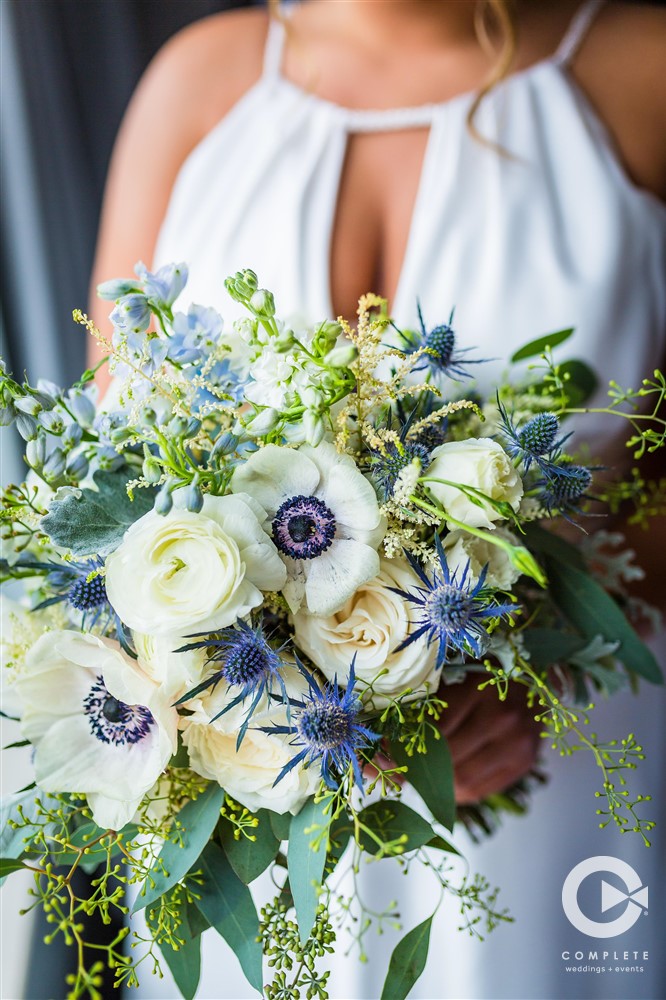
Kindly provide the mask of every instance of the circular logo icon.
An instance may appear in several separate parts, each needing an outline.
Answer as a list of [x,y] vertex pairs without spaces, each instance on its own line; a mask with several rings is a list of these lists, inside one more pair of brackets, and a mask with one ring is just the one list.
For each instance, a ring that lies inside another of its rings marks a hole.
[[[565,914],[570,923],[579,931],[594,938],[611,938],[626,932],[634,925],[648,905],[648,886],[642,886],[640,877],[628,863],[611,856],[595,856],[582,861],[572,869],[565,880],[562,891],[562,903]],[[601,886],[600,912],[603,913],[623,903],[624,907],[621,913],[612,921],[597,921],[582,913],[578,900],[578,892],[583,881],[590,875],[604,872],[614,874],[624,883],[624,891],[602,880]]]

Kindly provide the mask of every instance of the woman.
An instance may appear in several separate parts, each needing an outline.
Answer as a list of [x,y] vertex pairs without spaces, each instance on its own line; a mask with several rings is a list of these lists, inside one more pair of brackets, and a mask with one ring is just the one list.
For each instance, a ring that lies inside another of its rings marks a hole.
[[[578,327],[577,351],[605,375],[635,384],[663,355],[666,303],[661,277],[666,261],[666,146],[663,125],[666,103],[656,83],[663,59],[666,19],[660,10],[615,4],[564,2],[485,3],[418,0],[318,0],[290,9],[286,23],[256,10],[211,18],[186,30],[162,50],[137,92],[120,134],[108,184],[93,282],[129,272],[136,259],[186,259],[190,265],[189,297],[235,317],[222,280],[239,267],[250,265],[276,294],[279,310],[315,321],[332,313],[353,317],[359,295],[370,288],[386,296],[398,326],[415,324],[417,295],[429,324],[439,323],[455,303],[458,335],[482,356],[501,359],[483,374],[488,382],[513,350],[539,332],[571,325]],[[494,700],[464,686],[452,693],[447,733],[455,759],[458,800],[468,802],[505,787],[529,768],[535,753],[534,729],[523,706],[500,712]],[[332,995],[375,995],[378,984],[348,985]],[[438,975],[421,987],[427,996],[444,996],[446,989]],[[613,429],[603,425],[593,446],[609,448]],[[103,330],[106,322],[104,305],[94,304],[93,315]]]

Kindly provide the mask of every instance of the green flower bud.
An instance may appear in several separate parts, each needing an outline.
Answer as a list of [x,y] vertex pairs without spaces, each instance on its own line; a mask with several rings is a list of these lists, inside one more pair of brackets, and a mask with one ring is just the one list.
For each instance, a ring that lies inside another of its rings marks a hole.
[[337,368],[347,368],[358,358],[358,348],[353,344],[349,343],[335,347],[325,356],[324,360],[327,365]]
[[186,490],[186,500],[185,505],[187,510],[194,513],[198,513],[202,510],[204,500],[202,490],[193,482]]
[[189,422],[187,418],[179,416],[173,416],[167,426],[167,430],[170,435],[177,438],[182,437],[186,434]]
[[17,410],[30,416],[37,416],[43,408],[39,401],[30,395],[19,397],[14,400],[14,404]]
[[41,434],[40,436],[28,441],[26,448],[26,457],[29,464],[32,468],[39,469],[42,467],[46,459],[46,438]]
[[159,492],[156,498],[154,508],[157,513],[162,516],[168,515],[173,506],[173,499],[168,484],[165,484]]
[[315,447],[320,444],[324,436],[325,430],[325,426],[321,417],[314,411],[310,410],[306,410],[303,417],[303,424],[306,443],[313,447]]
[[24,413],[18,413],[16,417],[16,427],[19,433],[24,440],[29,441],[37,437],[38,433],[38,424],[34,417]]
[[154,426],[157,422],[157,415],[154,409],[150,406],[147,405],[142,408],[141,413],[141,418],[142,422],[149,426]]
[[316,351],[320,353],[326,353],[334,347],[337,341],[343,333],[341,326],[336,322],[330,321],[326,321],[321,324],[316,333],[313,342]]
[[245,425],[246,432],[253,437],[259,437],[269,433],[277,426],[279,419],[279,414],[276,409],[269,407],[254,415]]
[[77,455],[70,455],[66,462],[65,471],[67,476],[77,481],[80,481],[85,478],[89,470],[89,462],[85,454],[80,453]]
[[222,455],[225,456],[232,455],[237,449],[239,442],[239,437],[229,432],[220,435],[215,442],[213,449],[211,453],[211,457]]
[[293,347],[295,343],[295,335],[293,331],[289,329],[287,329],[277,338],[273,340],[272,345],[275,350],[280,353],[288,353]]
[[162,477],[162,469],[157,459],[153,456],[149,456],[144,460],[142,468],[142,473],[147,482],[154,484],[158,483]]
[[271,292],[265,289],[259,289],[252,294],[250,301],[250,305],[254,312],[265,318],[272,318],[275,314],[275,305],[274,298]]
[[254,291],[258,288],[258,279],[256,273],[250,269],[246,269],[241,273],[241,277],[244,283],[250,287]]
[[43,467],[43,474],[46,479],[51,481],[59,479],[65,471],[65,456],[61,449],[55,449],[49,456]]

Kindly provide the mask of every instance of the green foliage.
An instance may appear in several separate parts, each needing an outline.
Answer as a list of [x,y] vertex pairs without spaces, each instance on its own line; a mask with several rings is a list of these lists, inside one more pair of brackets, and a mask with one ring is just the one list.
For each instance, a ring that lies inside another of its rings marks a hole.
[[399,855],[416,850],[425,845],[433,838],[434,833],[429,823],[399,800],[384,799],[371,804],[358,813],[356,817],[357,829],[357,841],[365,851],[378,857],[390,855]]
[[201,941],[196,926],[192,927],[192,918],[196,919],[199,912],[190,891],[178,886],[160,898],[158,906],[146,911],[147,924],[172,974],[177,985],[185,1000],[193,1000],[199,982],[201,966]]
[[249,884],[267,868],[275,858],[279,849],[279,842],[273,833],[268,812],[262,809],[255,817],[258,823],[247,831],[241,829],[226,820],[220,824],[219,833],[220,842],[225,854],[236,874],[245,884]]
[[21,859],[4,858],[0,858],[0,878],[3,878],[14,872],[25,868],[25,864]]
[[545,670],[555,665],[568,662],[570,656],[584,648],[587,642],[579,636],[553,628],[542,628],[534,627],[525,630],[522,634],[523,643],[530,656],[530,662],[536,669]]
[[67,549],[75,556],[85,556],[94,554],[107,555],[120,544],[127,528],[152,508],[155,494],[152,489],[139,489],[131,500],[127,492],[128,472],[98,472],[93,477],[97,489],[68,490],[66,495],[51,501],[48,514],[42,519],[41,526],[54,544]]
[[614,655],[623,663],[628,671],[639,675],[655,684],[663,684],[663,676],[655,657],[646,645],[642,642],[622,611],[610,595],[588,574],[569,566],[565,566],[556,559],[548,559],[548,570],[553,600],[570,623],[589,641],[600,635],[608,642],[619,641],[620,645]]
[[197,861],[217,824],[224,797],[224,791],[215,783],[211,783],[199,797],[185,805],[174,821],[174,827],[159,856],[155,865],[149,873],[133,908],[133,913],[151,904],[183,877]]
[[560,345],[570,338],[574,332],[574,328],[568,328],[542,336],[529,342],[515,352],[510,359],[511,363],[516,363],[543,354],[543,352]]
[[392,742],[390,750],[390,754],[399,765],[408,767],[407,778],[422,798],[435,819],[447,829],[452,831],[456,815],[453,766],[450,753],[445,739],[438,730],[429,727],[424,735],[425,745],[423,752],[409,754],[401,742]]
[[423,972],[427,959],[432,921],[432,916],[405,934],[394,950],[391,957],[388,972],[381,995],[381,1000],[406,1000],[412,988]]
[[315,920],[321,889],[328,842],[328,829],[331,817],[325,814],[326,800],[318,802],[313,798],[307,801],[299,813],[292,818],[290,826],[288,857],[289,882],[294,902],[300,933],[301,943],[305,943],[310,935]]
[[227,941],[237,957],[248,981],[258,991],[262,991],[262,947],[258,940],[259,926],[257,914],[248,888],[237,876],[221,848],[214,843],[208,843],[199,861],[203,879],[196,904],[212,927]]

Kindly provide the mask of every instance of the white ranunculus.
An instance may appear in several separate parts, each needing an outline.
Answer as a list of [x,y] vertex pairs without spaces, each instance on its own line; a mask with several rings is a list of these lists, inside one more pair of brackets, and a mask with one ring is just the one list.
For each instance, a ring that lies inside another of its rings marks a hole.
[[337,678],[344,681],[349,672],[350,663],[355,656],[355,670],[361,695],[366,684],[373,684],[372,704],[377,708],[387,704],[386,696],[396,696],[411,687],[410,699],[423,695],[427,681],[431,691],[437,686],[436,645],[429,647],[423,635],[402,649],[397,648],[417,630],[419,618],[418,608],[390,588],[411,592],[419,586],[420,581],[405,561],[382,559],[378,576],[360,586],[339,611],[326,617],[316,616],[301,612],[294,616],[295,641],[329,679]]
[[[469,562],[468,582],[477,582],[485,565],[488,567],[485,584],[508,591],[521,575],[519,570],[515,567],[506,551],[490,542],[462,530],[454,530],[447,535],[443,543],[449,569],[453,572],[457,571],[459,580]],[[496,528],[495,533],[513,545],[520,546],[521,542],[513,533],[503,528]]]
[[[472,438],[462,441],[452,441],[444,443],[433,450],[431,463],[424,475],[476,489],[493,500],[509,503],[515,512],[518,508],[523,494],[522,480],[501,445],[494,440]],[[452,517],[471,527],[492,529],[495,521],[502,519],[502,515],[487,503],[480,507],[455,486],[451,486],[436,482],[427,482],[426,486]]]
[[125,655],[118,644],[87,633],[65,630],[43,634],[27,654],[16,688],[22,705],[21,730],[35,747],[34,765],[37,785],[49,792],[86,794],[95,822],[102,828],[120,829],[130,821],[144,795],[152,788],[176,749],[178,715],[137,663]]
[[240,493],[235,496],[205,496],[202,512],[198,513],[175,509],[165,517],[151,510],[128,529],[120,546],[106,560],[106,587],[110,603],[125,624],[142,633],[165,636],[179,636],[227,627],[263,602],[262,591],[279,591],[286,581],[286,572],[275,546],[262,527],[266,512],[251,498]]
[[269,445],[256,452],[233,473],[231,489],[249,494],[267,511],[266,530],[272,525],[273,537],[287,567],[288,579],[282,590],[292,612],[298,611],[303,603],[312,614],[329,615],[340,609],[359,587],[379,573],[379,557],[376,550],[384,534],[384,527],[374,489],[349,456],[339,453],[331,443],[323,442],[315,447],[305,445],[297,449]]
[[176,652],[181,647],[196,640],[181,638],[149,635],[134,631],[132,635],[137,653],[144,671],[154,682],[160,685],[163,694],[173,702],[177,700],[201,681],[207,662],[206,649],[198,649]]
[[[222,680],[215,688],[188,702],[187,707],[192,714],[181,720],[183,742],[187,748],[192,769],[204,777],[218,782],[233,798],[252,811],[266,808],[278,813],[297,813],[307,799],[316,791],[321,779],[320,768],[298,764],[275,784],[280,772],[303,747],[292,744],[293,736],[261,732],[261,728],[287,724],[285,705],[269,705],[265,700],[253,714],[252,720],[238,749],[237,736],[251,702],[250,697],[213,721],[212,720],[238,693]],[[286,678],[288,695],[300,698],[305,692],[305,681],[291,669]]]

